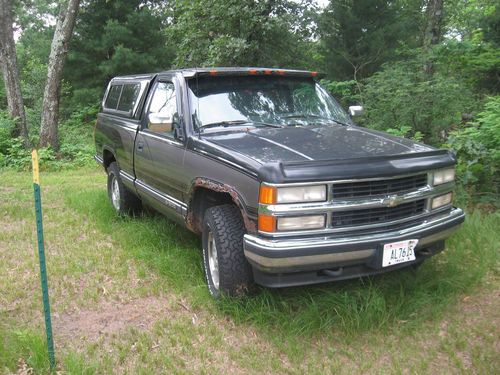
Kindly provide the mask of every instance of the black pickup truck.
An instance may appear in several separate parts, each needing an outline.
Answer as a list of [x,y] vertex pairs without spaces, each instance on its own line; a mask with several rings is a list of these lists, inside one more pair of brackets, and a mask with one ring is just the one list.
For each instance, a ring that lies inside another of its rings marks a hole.
[[[209,290],[213,296],[242,294],[257,284],[269,287],[301,285],[365,276],[415,265],[444,249],[444,241],[464,220],[464,211],[452,206],[455,157],[451,152],[356,126],[347,112],[317,83],[316,72],[258,68],[180,69],[156,74],[112,78],[104,96],[95,131],[96,159],[107,172],[109,198],[118,213],[135,212],[145,203],[202,236],[204,266]],[[351,114],[361,109],[352,107]]]

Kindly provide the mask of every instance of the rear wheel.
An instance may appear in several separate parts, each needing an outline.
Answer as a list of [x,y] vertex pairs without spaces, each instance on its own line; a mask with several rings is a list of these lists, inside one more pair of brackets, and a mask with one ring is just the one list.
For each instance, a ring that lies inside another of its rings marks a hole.
[[107,168],[108,176],[108,180],[107,185],[109,198],[114,208],[118,214],[132,214],[137,212],[141,207],[141,203],[138,197],[130,191],[124,186],[119,173],[119,168],[116,162],[112,162]]
[[254,288],[253,276],[251,267],[246,258],[243,251],[243,237],[245,233],[245,228],[239,210],[234,205],[222,205],[209,208],[205,213],[203,225],[203,257],[205,274],[209,291],[215,298],[219,298],[223,294],[234,296],[243,295],[250,291]]

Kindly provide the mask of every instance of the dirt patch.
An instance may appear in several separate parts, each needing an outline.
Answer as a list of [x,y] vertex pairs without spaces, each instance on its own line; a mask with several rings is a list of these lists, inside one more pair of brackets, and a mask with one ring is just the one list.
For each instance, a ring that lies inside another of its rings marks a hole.
[[103,337],[110,336],[116,333],[132,328],[140,330],[147,330],[151,329],[155,322],[169,313],[167,298],[151,297],[147,297],[124,303],[113,301],[100,302],[97,310],[81,310],[68,314],[54,314],[53,324],[59,340],[65,343],[78,339],[81,346],[81,341],[88,342],[94,342]]

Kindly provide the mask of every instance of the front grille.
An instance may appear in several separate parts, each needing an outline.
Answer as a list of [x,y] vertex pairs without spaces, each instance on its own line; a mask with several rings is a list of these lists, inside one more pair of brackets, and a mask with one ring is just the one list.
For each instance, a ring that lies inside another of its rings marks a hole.
[[332,193],[334,199],[376,196],[380,195],[399,194],[407,192],[421,188],[427,185],[427,174],[420,174],[411,176],[384,180],[364,181],[334,184]]
[[375,224],[393,221],[400,219],[409,218],[423,213],[425,208],[425,199],[402,204],[396,207],[387,207],[353,210],[332,212],[332,227],[335,228],[339,227],[363,225]]

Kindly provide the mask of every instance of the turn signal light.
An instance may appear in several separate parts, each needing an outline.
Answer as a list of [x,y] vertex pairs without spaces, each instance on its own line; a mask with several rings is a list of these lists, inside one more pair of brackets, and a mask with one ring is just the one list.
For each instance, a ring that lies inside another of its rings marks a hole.
[[268,232],[275,232],[276,228],[276,218],[272,216],[266,215],[262,215],[262,214],[258,216],[258,227],[259,231]]
[[277,191],[276,187],[261,185],[259,195],[259,203],[264,204],[275,204],[277,199]]

